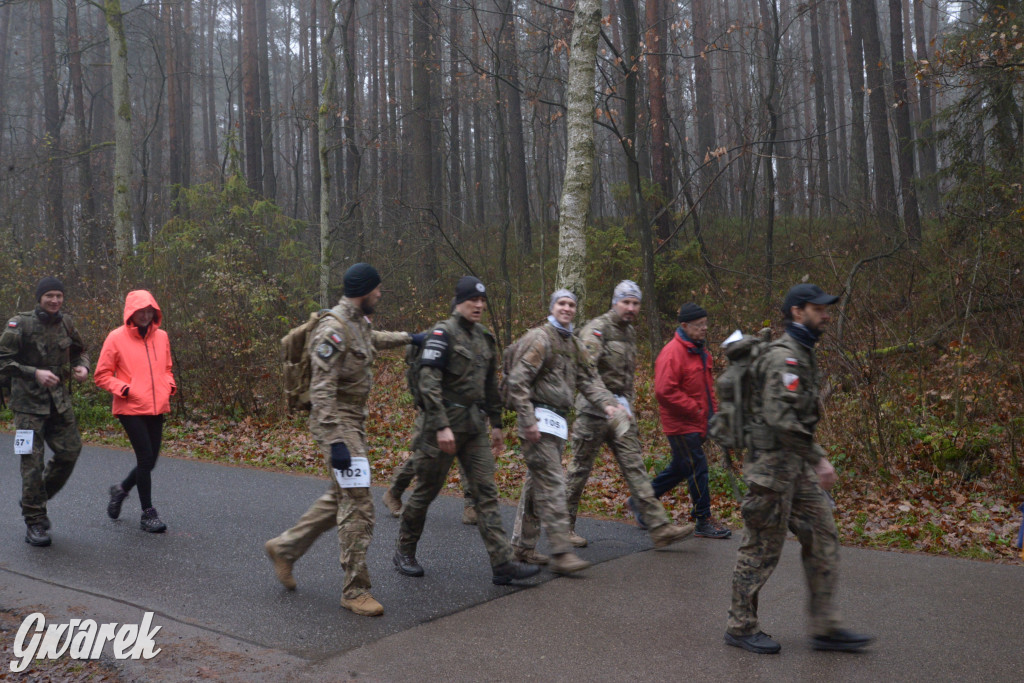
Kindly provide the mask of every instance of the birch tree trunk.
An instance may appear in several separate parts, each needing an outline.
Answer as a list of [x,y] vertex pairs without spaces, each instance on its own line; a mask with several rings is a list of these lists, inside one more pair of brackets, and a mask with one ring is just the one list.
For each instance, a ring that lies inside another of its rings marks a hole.
[[112,209],[116,252],[119,270],[121,261],[130,254],[132,246],[131,239],[131,214],[130,195],[132,163],[131,112],[127,65],[127,46],[120,0],[105,0],[104,10],[110,46],[112,77],[112,96],[114,112],[115,154],[114,164]]
[[331,189],[332,177],[332,170],[330,162],[331,142],[334,137],[330,132],[336,124],[337,103],[336,96],[337,60],[332,46],[334,34],[337,27],[337,11],[341,0],[332,0],[328,3],[329,13],[322,21],[324,31],[321,42],[322,58],[324,69],[323,81],[320,93],[320,103],[318,113],[320,186],[320,305],[325,308],[330,306],[331,266],[333,247],[333,232],[330,218],[332,197]]
[[563,287],[575,292],[582,306],[585,296],[585,276],[586,252],[585,231],[592,190],[595,147],[593,125],[594,103],[594,83],[597,49],[601,17],[601,0],[578,0],[575,5],[566,95],[567,109],[567,149],[566,168],[560,202],[559,249],[557,276],[558,287]]

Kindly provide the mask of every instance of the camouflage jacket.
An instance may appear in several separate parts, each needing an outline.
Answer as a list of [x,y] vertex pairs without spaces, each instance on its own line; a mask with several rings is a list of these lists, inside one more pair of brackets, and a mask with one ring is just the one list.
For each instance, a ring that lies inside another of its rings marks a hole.
[[820,375],[814,350],[805,347],[787,333],[770,344],[767,350],[756,362],[756,376],[762,379],[760,390],[753,398],[753,406],[756,417],[750,433],[751,444],[744,467],[744,476],[749,481],[776,490],[783,490],[796,475],[817,463],[825,454],[824,450],[814,442],[814,434],[819,418],[819,391]]
[[[587,323],[582,329],[579,336],[604,385],[612,394],[626,398],[632,407],[635,396],[635,373],[637,353],[636,333],[632,324],[624,321],[613,309]],[[579,393],[575,405],[578,412],[604,416],[604,410]]]
[[[38,318],[38,310],[23,312],[10,319],[0,338],[0,375],[11,377],[11,409],[15,412],[43,415],[51,414],[51,403],[60,413],[71,409],[70,395],[67,386],[73,368],[79,366],[89,369],[89,359],[83,354],[86,348],[69,315],[63,315],[61,321],[46,324]],[[47,388],[37,383],[34,372],[38,369],[50,370],[62,380],[55,387]]]
[[311,363],[310,397],[311,403],[309,426],[314,437],[324,443],[334,443],[342,440],[343,420],[356,420],[361,423],[367,417],[366,400],[372,386],[372,366],[377,350],[401,346],[410,342],[410,335],[405,332],[381,332],[371,330],[371,324],[362,311],[344,297],[333,310],[342,321],[326,314],[308,338]]
[[436,431],[449,427],[456,432],[475,434],[485,430],[480,409],[486,413],[492,427],[501,428],[502,406],[497,387],[497,363],[496,342],[488,329],[481,324],[469,322],[456,311],[448,320],[440,322],[429,332],[420,360],[419,388],[424,406],[424,431]]
[[572,406],[577,389],[590,401],[599,406],[614,406],[618,403],[601,381],[581,341],[573,335],[564,336],[549,322],[542,326],[528,331],[520,341],[520,355],[507,380],[510,400],[516,410],[520,429],[528,428],[535,424],[534,404],[543,404],[565,414]]

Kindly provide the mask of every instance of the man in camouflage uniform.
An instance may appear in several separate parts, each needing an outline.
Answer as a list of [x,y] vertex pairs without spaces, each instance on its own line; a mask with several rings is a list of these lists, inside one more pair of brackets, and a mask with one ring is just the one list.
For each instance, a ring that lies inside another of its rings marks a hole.
[[[371,330],[369,319],[381,297],[379,273],[371,266],[362,262],[349,268],[344,275],[344,296],[332,310],[335,315],[324,315],[308,338],[311,363],[311,408],[309,426],[320,447],[329,471],[350,469],[353,457],[368,457],[365,437],[366,401],[372,385],[372,364],[378,350],[396,347],[418,340],[406,332],[382,332]],[[370,487],[343,488],[333,476],[327,492],[316,500],[295,526],[265,544],[266,551],[274,565],[276,576],[287,589],[293,590],[296,584],[292,574],[292,566],[322,533],[337,525],[341,551],[341,562],[345,575],[341,606],[359,615],[376,616],[383,613],[383,607],[370,594],[371,583],[366,562],[366,553],[372,539],[374,511]]]
[[417,417],[418,440],[412,456],[418,484],[403,509],[397,547],[393,562],[400,573],[417,578],[425,573],[415,558],[417,545],[422,533],[428,507],[443,487],[454,458],[463,465],[464,481],[476,501],[479,531],[491,561],[494,584],[502,585],[538,574],[539,568],[511,561],[513,554],[502,525],[494,476],[495,458],[503,449],[502,406],[497,387],[497,352],[494,336],[479,322],[487,305],[486,288],[478,278],[467,276],[460,279],[456,287],[453,316],[439,323],[427,334],[419,362],[419,394],[424,408]]
[[758,593],[776,567],[789,529],[796,535],[802,547],[802,560],[809,587],[812,645],[815,649],[855,651],[864,648],[873,638],[842,629],[834,598],[836,586],[839,544],[831,506],[825,491],[833,485],[837,476],[822,447],[813,440],[819,417],[819,372],[814,347],[830,319],[827,307],[838,300],[811,283],[791,287],[781,307],[787,323],[786,330],[755,362],[751,402],[752,416],[744,475],[748,488],[741,507],[745,530],[733,576],[732,603],[724,642],[756,653],[775,654],[782,647],[758,628],[757,608]]
[[641,291],[634,281],[625,280],[617,285],[613,293],[611,310],[587,323],[580,333],[580,339],[605,386],[626,409],[629,414],[629,429],[619,437],[602,409],[595,405],[582,394],[577,395],[575,404],[577,416],[572,429],[572,460],[567,471],[567,503],[570,525],[570,540],[575,547],[586,547],[587,540],[575,533],[575,524],[580,498],[602,445],[608,444],[630,489],[633,504],[656,546],[661,547],[685,538],[693,533],[694,525],[673,526],[661,503],[655,497],[643,462],[636,420],[631,410],[635,400],[634,383],[637,353],[635,329],[632,324],[641,309]]
[[[69,316],[63,314],[64,286],[57,278],[46,277],[39,282],[36,289],[37,307],[32,311],[20,313],[9,321],[0,339],[0,375],[11,380],[11,404],[16,429],[33,431],[32,452],[21,456],[22,493],[21,506],[27,529],[25,540],[33,546],[49,546],[51,542],[47,503],[66,483],[81,451],[81,441],[66,384],[69,376],[80,382],[88,378],[90,360],[84,355],[85,347]],[[50,461],[44,463],[44,439],[54,453]]]
[[577,297],[568,290],[560,289],[552,294],[548,323],[529,331],[516,343],[516,359],[506,380],[509,403],[516,411],[524,458],[528,468],[518,506],[512,542],[518,560],[534,564],[548,564],[549,558],[535,551],[542,521],[546,530],[554,559],[551,570],[562,575],[582,570],[591,565],[574,554],[569,535],[569,517],[566,505],[565,477],[561,459],[565,439],[539,427],[538,411],[549,411],[560,419],[562,428],[567,428],[567,417],[577,389],[608,418],[622,419],[623,409],[603,384],[580,341],[572,333],[572,321],[576,313]]

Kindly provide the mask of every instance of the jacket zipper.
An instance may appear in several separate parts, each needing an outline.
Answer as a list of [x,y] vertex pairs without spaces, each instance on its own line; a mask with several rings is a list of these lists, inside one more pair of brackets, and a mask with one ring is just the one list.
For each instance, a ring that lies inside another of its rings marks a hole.
[[157,415],[157,409],[155,397],[155,379],[153,375],[152,362],[148,347],[148,340],[143,339],[147,355],[147,361],[151,382],[151,386],[152,398],[154,410],[153,414]]

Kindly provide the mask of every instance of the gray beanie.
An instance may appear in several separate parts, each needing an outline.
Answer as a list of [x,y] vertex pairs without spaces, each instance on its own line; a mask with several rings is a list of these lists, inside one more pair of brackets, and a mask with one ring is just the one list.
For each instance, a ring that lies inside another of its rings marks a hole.
[[634,298],[639,301],[642,297],[641,291],[639,287],[634,281],[628,280],[623,280],[614,289],[612,300],[612,306],[626,298]]
[[567,289],[562,288],[555,291],[551,296],[549,307],[549,311],[552,309],[557,301],[562,298],[570,298],[574,303],[578,303],[578,299],[577,296]]

